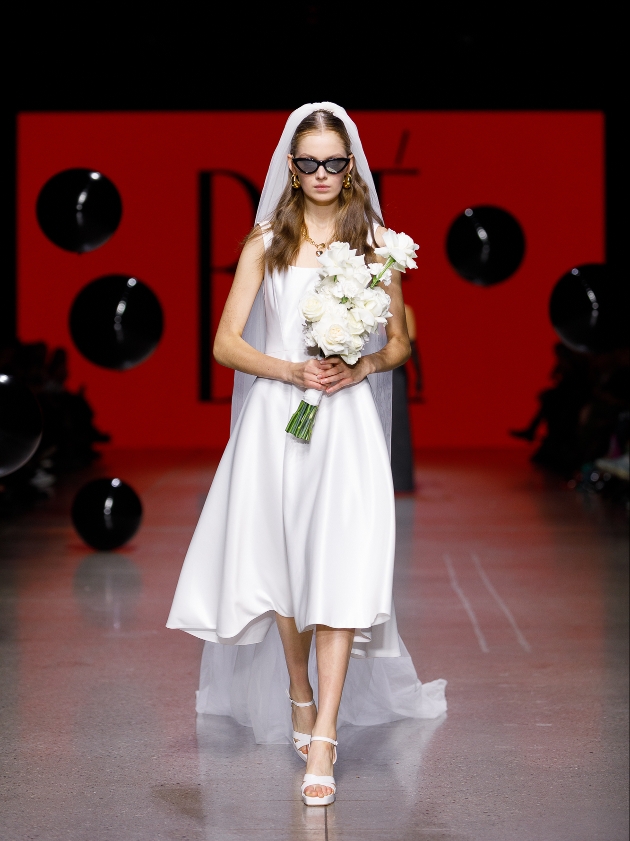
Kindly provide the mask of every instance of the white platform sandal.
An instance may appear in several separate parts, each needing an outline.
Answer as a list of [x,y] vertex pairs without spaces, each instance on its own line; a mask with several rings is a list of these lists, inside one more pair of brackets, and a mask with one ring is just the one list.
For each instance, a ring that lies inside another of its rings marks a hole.
[[[307,754],[302,752],[301,748],[309,746],[311,741],[311,734],[306,734],[293,730],[292,732],[293,746],[299,757],[305,762],[307,761]],[[290,696],[290,693],[286,689],[287,696],[293,706],[300,707],[308,707],[314,705],[314,699],[308,702],[302,703],[294,701]]]
[[[326,806],[331,804],[335,801],[336,793],[336,784],[334,776],[321,776],[307,773],[304,776],[301,788],[301,794],[303,802],[309,806]],[[332,788],[332,794],[326,795],[322,797],[314,796],[308,796],[304,793],[306,788],[314,785],[320,785]],[[324,741],[330,743],[334,746],[333,755],[333,765],[337,762],[337,748],[338,742],[327,737],[319,736],[311,736],[311,741]]]

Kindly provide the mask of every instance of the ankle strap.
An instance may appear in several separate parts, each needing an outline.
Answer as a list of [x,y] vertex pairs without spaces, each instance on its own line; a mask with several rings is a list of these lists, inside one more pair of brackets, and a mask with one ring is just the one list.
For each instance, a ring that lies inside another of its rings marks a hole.
[[337,746],[338,742],[330,738],[322,736],[313,736],[315,735],[311,736],[311,741],[321,741],[330,743],[335,746]]
[[308,702],[303,703],[294,701],[290,696],[288,689],[286,689],[286,693],[291,703],[297,707],[308,707],[315,704],[314,700],[312,700]]

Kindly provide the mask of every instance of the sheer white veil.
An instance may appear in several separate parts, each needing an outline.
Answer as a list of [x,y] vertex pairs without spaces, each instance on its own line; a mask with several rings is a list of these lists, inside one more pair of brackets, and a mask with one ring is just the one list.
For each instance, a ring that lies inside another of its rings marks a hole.
[[[314,111],[322,109],[330,111],[344,122],[349,135],[356,169],[369,187],[372,206],[377,214],[381,216],[380,205],[374,182],[360,139],[357,127],[342,107],[330,102],[306,103],[290,114],[271,160],[255,219],[256,225],[271,218],[289,178],[287,158],[294,133],[304,118]],[[391,423],[392,377],[391,372],[368,375],[388,447],[391,445]],[[266,323],[264,301],[264,281],[254,301],[242,338],[259,351],[265,353]],[[235,370],[232,403],[231,430],[234,427],[255,377]],[[369,354],[381,349],[387,342],[385,328],[381,325],[378,333],[374,334],[364,348],[363,354]]]

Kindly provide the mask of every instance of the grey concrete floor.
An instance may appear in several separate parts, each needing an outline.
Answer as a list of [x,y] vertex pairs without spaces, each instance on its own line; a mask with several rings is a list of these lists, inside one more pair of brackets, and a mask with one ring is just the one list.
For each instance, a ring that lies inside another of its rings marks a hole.
[[225,718],[195,715],[193,706],[202,643],[188,635],[163,628],[180,565],[213,473],[216,455],[198,452],[132,453],[112,450],[92,473],[121,476],[138,490],[146,507],[143,527],[130,544],[112,555],[89,552],[68,522],[73,487],[63,488],[52,501],[0,528],[1,730],[2,797],[0,837],[12,841],[157,841],[181,839],[272,841],[408,841],[627,841],[627,521],[624,513],[539,476],[528,464],[524,452],[434,452],[419,454],[416,495],[397,499],[398,547],[395,592],[400,629],[422,679],[447,678],[448,714],[436,722],[404,721],[380,727],[341,729],[337,803],[328,808],[304,808],[298,795],[303,766],[288,746],[257,747],[249,730]]

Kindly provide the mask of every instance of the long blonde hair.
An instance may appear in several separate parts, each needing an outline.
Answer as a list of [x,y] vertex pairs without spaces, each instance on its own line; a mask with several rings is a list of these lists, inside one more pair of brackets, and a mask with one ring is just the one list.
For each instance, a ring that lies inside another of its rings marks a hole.
[[[352,171],[352,181],[350,189],[341,189],[338,200],[339,204],[335,221],[334,240],[349,243],[351,248],[356,248],[358,254],[365,254],[368,262],[375,260],[374,247],[374,226],[384,224],[372,207],[368,187],[355,166]],[[287,184],[269,221],[273,235],[269,248],[265,250],[265,265],[269,271],[285,269],[294,262],[301,246],[304,221],[304,195],[302,189],[294,189],[291,185],[290,174],[287,169]],[[290,153],[296,155],[300,141],[304,136],[329,130],[335,132],[342,142],[347,156],[352,152],[349,136],[343,121],[328,110],[320,109],[311,113],[298,125],[291,141]],[[261,235],[258,226],[249,235],[248,240]]]

